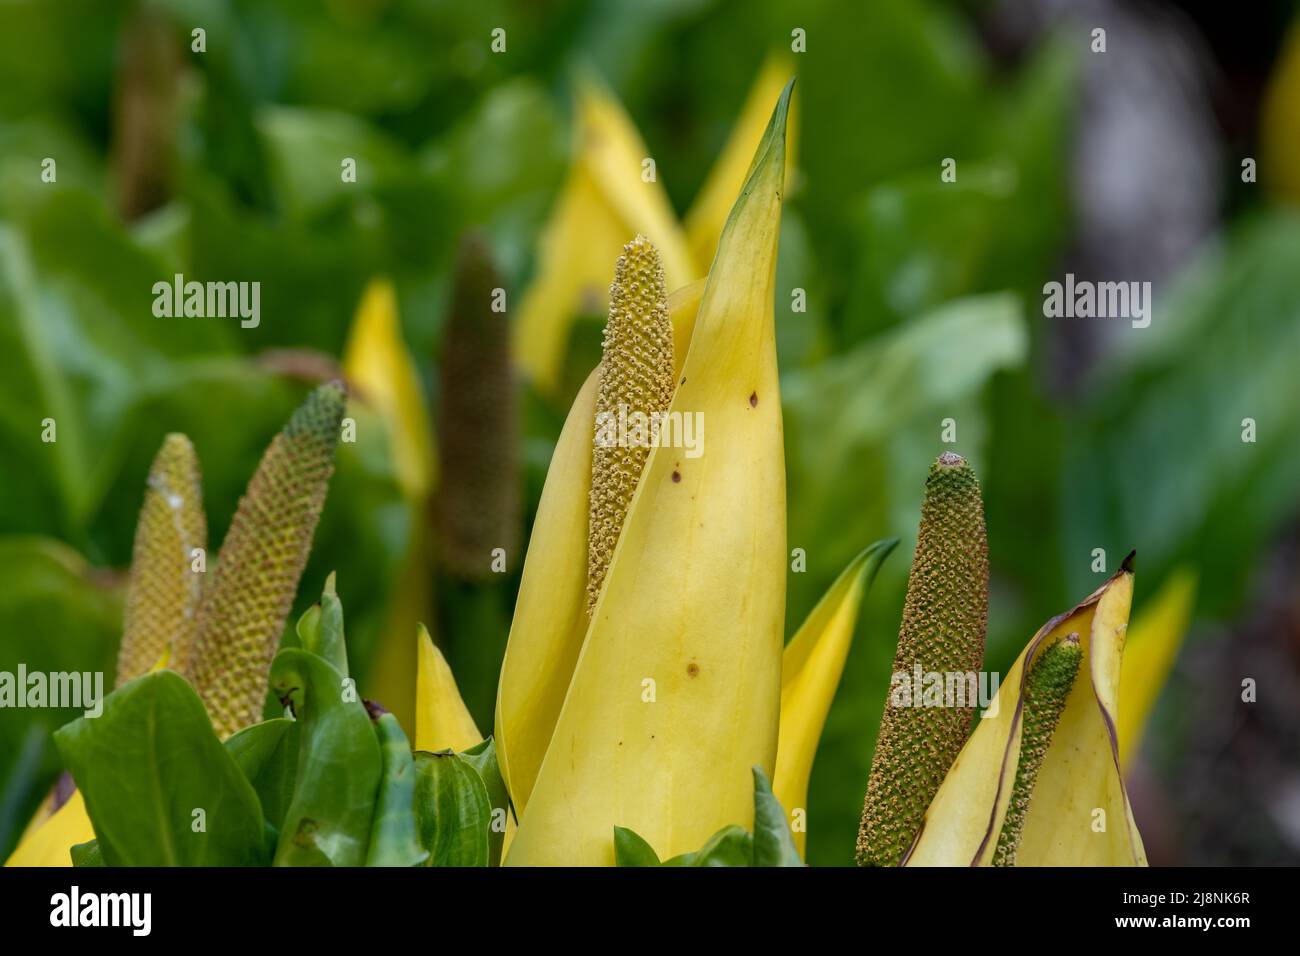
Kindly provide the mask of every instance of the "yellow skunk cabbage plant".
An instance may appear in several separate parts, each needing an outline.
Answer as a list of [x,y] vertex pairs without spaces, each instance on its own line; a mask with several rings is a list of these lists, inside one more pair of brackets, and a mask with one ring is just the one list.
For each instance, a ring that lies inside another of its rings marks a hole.
[[902,862],[906,865],[1070,865],[1125,866],[1145,865],[1146,859],[1121,776],[1116,723],[1119,706],[1120,676],[1133,584],[1131,555],[1118,572],[1075,608],[1047,622],[1030,641],[1005,676],[995,700],[955,760],[925,814]]
[[[776,253],[784,172],[788,85],[779,101],[719,245],[662,427],[674,429],[674,442],[654,441],[632,494],[596,601],[588,614],[588,563],[580,557],[551,591],[548,602],[578,608],[569,622],[529,621],[525,596],[534,556],[530,549],[498,697],[497,739],[508,784],[521,818],[507,864],[613,864],[613,826],[632,828],[662,857],[693,851],[723,826],[752,822],[752,767],[771,773],[776,757],[786,568],[784,463],[773,320]],[[610,298],[638,315],[648,341],[664,343],[656,268],[625,269],[623,279],[652,289],[616,291]],[[561,698],[548,735],[536,693],[525,696],[520,657],[549,662],[562,658],[571,675],[552,664],[549,693]],[[594,471],[577,470],[554,506],[589,513],[607,499]],[[582,460],[603,430],[581,394],[577,402]],[[588,521],[567,522],[574,557],[587,554]],[[597,373],[597,387],[628,354],[609,348]],[[702,422],[707,431],[693,449],[685,440],[687,428]],[[550,565],[563,557],[552,550],[541,558]],[[666,360],[661,346],[644,361]],[[726,735],[700,732],[726,726]]]
[[974,472],[961,456],[946,452],[931,466],[892,673],[912,681],[901,696],[893,683],[883,714],[871,768],[858,845],[858,861],[864,865],[894,866],[902,857],[941,779],[965,740],[976,700],[919,701],[916,674],[977,674],[983,660],[987,612],[988,558],[982,499]]
[[544,394],[554,394],[560,383],[563,355],[575,316],[604,309],[609,264],[630,233],[643,232],[661,252],[668,283],[674,288],[694,280],[700,274],[659,177],[643,175],[643,159],[650,155],[636,128],[612,93],[591,73],[580,75],[575,84],[574,163],[540,242],[538,275],[524,296],[516,332],[519,361],[527,377]]
[[[395,716],[359,695],[349,669],[342,605],[330,574],[319,600],[297,621],[296,638],[277,651],[325,496],[345,404],[341,387],[327,384],[312,393],[269,447],[237,511],[215,565],[207,569],[197,461],[188,440],[169,435],[151,470],[137,533],[117,686],[98,717],[82,717],[56,732],[56,743],[77,787],[71,798],[31,830],[10,859],[10,865],[221,865],[356,866],[487,865],[498,862],[508,825],[508,804],[491,741],[482,740],[426,634],[419,651],[420,749],[413,751]],[[260,720],[268,692],[280,701],[285,716]]]
[[[259,720],[267,693],[267,672],[295,594],[326,493],[343,410],[343,390],[332,383],[315,389],[269,446],[240,503],[213,569],[208,569],[206,520],[203,512],[198,461],[190,441],[182,435],[168,435],[152,464],[136,533],[117,676],[119,694],[144,679],[157,686],[155,670],[171,666],[184,675],[201,698],[217,734],[223,737]],[[68,865],[70,848],[89,839],[100,794],[85,794],[78,779],[79,790],[47,819],[30,830],[8,862],[15,865]],[[107,750],[94,762],[111,780],[115,761]],[[113,726],[108,698],[102,725]],[[83,719],[82,728],[102,726]],[[69,726],[60,741],[74,735]]]
[[[592,84],[581,89],[582,156],[543,249],[539,282],[524,310],[525,368],[546,388],[573,299],[588,281],[610,282],[602,358],[574,399],[552,457],[529,542],[498,685],[492,737],[474,719],[477,675],[453,671],[424,626],[397,616],[407,665],[379,668],[379,687],[405,682],[403,701],[414,700],[413,743],[381,701],[365,697],[350,667],[342,603],[332,573],[289,635],[284,634],[332,472],[346,397],[333,383],[313,391],[265,453],[216,558],[209,563],[197,457],[184,436],[169,435],[151,468],[137,530],[116,688],[97,717],[76,719],[54,735],[77,790],[62,806],[48,801],[9,862],[26,865],[533,866],[802,866],[810,773],[870,584],[896,541],[877,541],[848,564],[787,644],[784,633],[787,562],[785,460],[773,312],[792,82],[776,93],[769,67],[759,85],[775,105],[718,231],[718,183],[712,180],[688,244],[713,265],[693,284],[692,254],[660,191],[624,194],[624,165],[644,152],[611,96]],[[990,699],[977,695],[988,616],[988,546],[980,484],[966,459],[948,451],[930,467],[887,698],[868,777],[856,852],[862,865],[1144,865],[1121,772],[1185,628],[1193,585],[1177,577],[1143,622],[1139,657],[1123,662],[1134,574],[1131,557],[1097,591],[1033,635]],[[417,513],[435,492],[435,464],[414,368],[402,343],[393,289],[379,282],[365,296],[344,365],[398,441],[401,483]],[[465,463],[458,426],[512,421],[512,403],[443,424],[441,549],[468,551],[464,577],[479,574],[483,548],[512,534],[518,503],[507,493],[506,523],[476,521],[455,503],[514,472],[507,458]],[[455,284],[457,344],[443,364],[443,386],[468,403],[484,368],[498,372],[485,395],[511,385],[505,321],[481,314],[495,280],[485,246],[464,246]],[[579,240],[612,247],[598,270],[565,258]],[[757,108],[751,102],[725,162],[733,173]],[[456,662],[455,641],[479,635],[441,630]]]
[[[772,107],[786,85],[791,71],[789,57],[775,54],[767,58],[753,84],[732,133],[681,224],[677,218],[653,164],[653,154],[612,92],[591,72],[580,73],[574,84],[573,162],[540,241],[537,274],[526,293],[516,327],[516,353],[525,376],[543,395],[554,396],[560,389],[569,334],[577,317],[598,315],[608,307],[608,268],[629,236],[641,234],[657,247],[669,290],[679,288],[708,273],[736,197],[749,178],[751,161],[765,134]],[[792,166],[795,137],[793,102],[781,134],[788,145],[786,167]]]
[[[987,547],[979,485],[964,458],[947,452],[935,462],[928,479],[892,678],[869,777],[858,844],[859,864],[876,866],[1145,865],[1145,857],[1122,779],[1117,727],[1121,671],[1133,582],[1132,554],[1113,577],[1075,608],[1049,621],[1035,634],[1001,682],[993,699],[981,702],[977,692],[987,616]],[[967,735],[977,704],[984,705],[983,715]]]

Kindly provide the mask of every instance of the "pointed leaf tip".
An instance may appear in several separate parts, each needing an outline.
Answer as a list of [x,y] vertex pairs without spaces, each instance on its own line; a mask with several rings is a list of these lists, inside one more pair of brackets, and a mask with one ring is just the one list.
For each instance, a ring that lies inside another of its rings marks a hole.
[[785,144],[790,106],[795,80],[792,76],[782,91],[774,108],[768,129],[765,134],[755,163],[756,167],[770,149],[779,147],[777,158],[783,170],[785,161]]
[[894,537],[876,541],[860,552],[855,561],[867,559],[873,568],[878,567],[899,543],[899,538]]

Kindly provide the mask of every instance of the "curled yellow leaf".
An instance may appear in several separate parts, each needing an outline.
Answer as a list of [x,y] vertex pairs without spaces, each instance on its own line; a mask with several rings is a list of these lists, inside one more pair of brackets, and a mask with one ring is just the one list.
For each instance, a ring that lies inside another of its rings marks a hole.
[[72,847],[96,838],[80,790],[74,790],[68,800],[53,814],[28,829],[7,861],[5,866],[28,867],[59,867],[72,865],[70,853]]
[[375,279],[367,287],[356,312],[343,355],[342,365],[345,375],[361,400],[377,411],[389,431],[394,467],[400,486],[411,500],[422,501],[429,492],[436,478],[436,460],[433,448],[433,434],[416,366],[403,340],[395,290],[388,279]]
[[[772,784],[774,794],[789,815],[806,810],[809,779],[817,747],[851,647],[861,601],[882,561],[898,542],[891,540],[879,542],[864,550],[847,566],[809,615],[783,652],[779,737],[775,772]],[[791,824],[796,847],[803,856],[806,843],[806,828]]]
[[481,743],[483,737],[464,703],[449,665],[423,625],[419,625],[417,633],[416,729],[414,743],[414,750],[433,752],[450,749],[459,753]]
[[607,306],[612,265],[624,243],[639,233],[650,239],[662,256],[667,287],[672,290],[697,279],[698,271],[659,177],[643,164],[653,158],[625,110],[609,90],[589,74],[578,79],[575,92],[576,124],[573,165],[540,241],[536,275],[521,304],[516,329],[516,357],[524,373],[543,394],[553,394],[561,381],[565,352],[573,321],[579,314],[603,312]]
[[669,413],[703,417],[708,432],[699,458],[669,445],[653,448],[635,494],[552,736],[507,861],[516,865],[611,865],[614,861],[613,826],[631,827],[665,858],[695,849],[726,824],[752,825],[754,765],[770,774],[776,758],[785,585],[785,482],[773,308],[789,86],[774,112],[748,181],[733,209],[699,307],[695,329]]
[[1016,865],[1130,866],[1147,864],[1120,773],[1116,722],[1121,667],[1133,587],[1132,568],[1127,560],[1122,568],[1076,608],[1049,621],[1034,636],[1003,679],[997,697],[954,762],[925,815],[919,833],[903,865],[990,865],[1007,812],[1020,755],[1026,668],[1037,655],[1072,634],[1079,636],[1082,661],[1039,769],[1020,834]]

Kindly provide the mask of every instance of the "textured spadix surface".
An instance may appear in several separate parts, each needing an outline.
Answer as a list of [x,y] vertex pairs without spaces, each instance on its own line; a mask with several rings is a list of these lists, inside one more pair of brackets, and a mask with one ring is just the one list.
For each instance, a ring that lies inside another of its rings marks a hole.
[[440,395],[441,476],[436,499],[436,545],[444,568],[456,577],[468,580],[491,579],[494,549],[502,549],[511,558],[517,553],[521,522],[518,419],[506,312],[494,309],[497,290],[503,287],[486,240],[475,232],[463,237],[457,257],[452,302],[439,363]]
[[[600,370],[593,370],[571,407],[550,463],[531,535],[498,688],[494,733],[498,759],[516,810],[521,813],[528,800],[557,719],[589,622],[587,607],[588,532],[593,455],[593,426]],[[674,373],[679,374],[693,331],[704,283],[700,280],[669,295],[668,306],[674,341]]]
[[175,433],[167,435],[151,466],[136,529],[116,679],[118,686],[149,671],[163,659],[181,652],[194,637],[196,612],[202,592],[203,575],[194,571],[194,550],[207,547],[207,527],[202,504],[199,463],[188,437]]
[[[628,509],[650,450],[649,424],[653,417],[667,411],[673,395],[673,341],[662,262],[656,248],[641,235],[625,246],[616,266],[598,376],[589,523],[588,610],[594,609]],[[640,429],[623,427],[624,422],[640,423]]]
[[1010,866],[1015,864],[1016,854],[1037,778],[1065,703],[1080,668],[1081,654],[1080,642],[1077,634],[1070,634],[1040,653],[1030,666],[1025,688],[1023,718],[1019,758],[1012,792],[994,856],[994,865]]
[[641,835],[662,858],[696,849],[726,824],[753,825],[753,765],[771,773],[776,753],[786,568],[784,465],[773,317],[776,255],[784,172],[784,130],[790,90],[786,87],[722,237],[670,411],[704,416],[703,453],[694,459],[675,446],[652,449],[628,514],[554,731],[506,862],[513,864],[613,864],[613,826],[626,826]]
[[224,737],[259,720],[267,693],[267,676],[306,561],[333,470],[345,399],[342,387],[330,383],[314,390],[268,447],[237,508],[199,607],[196,637],[192,649],[179,660],[178,667],[202,697],[218,735]]
[[912,682],[906,702],[895,704],[893,682],[884,708],[871,767],[858,842],[858,860],[861,865],[895,866],[911,843],[927,806],[965,741],[976,701],[946,702],[941,706],[925,706],[914,680],[915,673],[948,675],[976,675],[982,666],[987,619],[988,555],[982,500],[975,473],[961,456],[948,452],[936,459],[929,472],[892,673]]

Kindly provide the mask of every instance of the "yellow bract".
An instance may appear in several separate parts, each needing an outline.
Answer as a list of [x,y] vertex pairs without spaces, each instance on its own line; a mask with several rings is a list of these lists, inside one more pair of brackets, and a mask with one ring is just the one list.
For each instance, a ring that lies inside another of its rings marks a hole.
[[701,415],[707,427],[702,456],[694,459],[675,446],[652,449],[626,519],[555,727],[507,861],[517,865],[608,865],[614,863],[613,826],[629,827],[647,840],[663,858],[696,849],[723,825],[752,825],[754,765],[771,774],[776,755],[785,582],[785,482],[773,308],[789,92],[786,87],[726,229],[707,282],[670,414]]
[[579,79],[576,91],[575,161],[541,240],[536,276],[522,301],[516,332],[516,356],[526,375],[541,392],[553,395],[560,382],[565,351],[574,318],[581,313],[600,313],[607,308],[611,266],[625,242],[639,232],[651,241],[661,254],[668,289],[673,289],[694,280],[699,273],[655,168],[652,178],[645,160],[654,160],[629,117],[610,92],[589,75]]
[[438,480],[434,433],[415,362],[403,340],[396,292],[388,279],[379,278],[370,282],[357,309],[342,359],[343,371],[355,393],[349,403],[349,414],[357,420],[362,434],[368,433],[365,415],[374,414],[387,432],[395,474],[412,511],[415,531],[395,585],[372,670],[372,692],[394,714],[407,731],[411,731],[414,702],[409,674],[416,661],[409,637],[416,622],[429,617],[431,562],[429,544],[419,525],[426,521],[427,500]]
[[925,815],[920,833],[904,865],[989,865],[1005,818],[1019,756],[1023,695],[1022,679],[1028,660],[1071,633],[1079,634],[1084,658],[1038,774],[1016,856],[1017,865],[1133,866],[1147,863],[1121,778],[1115,730],[1121,667],[1134,577],[1127,564],[1075,609],[1048,622],[1030,642],[1003,679],[995,705],[980,722],[953,765]]
[[[574,400],[552,457],[543,489],[525,561],[508,643],[500,674],[495,723],[495,737],[498,759],[517,812],[523,813],[554,728],[589,622],[586,609],[589,503],[592,470],[594,419],[599,375],[594,369]],[[679,375],[692,333],[704,284],[701,280],[669,295],[669,314],[674,336],[675,373]]]
[[423,625],[419,625],[417,633],[418,656],[414,750],[432,752],[450,749],[458,753],[468,750],[482,741],[483,737],[464,703],[449,665]]
[[354,319],[342,360],[344,373],[363,401],[378,412],[388,428],[395,470],[402,489],[413,500],[422,501],[436,481],[436,459],[433,449],[433,433],[416,366],[403,340],[395,291],[387,279],[375,279],[366,289]]
[[[687,216],[685,229],[679,224],[659,180],[659,168],[651,172],[645,161],[654,159],[621,105],[603,85],[588,74],[577,82],[574,161],[540,242],[536,275],[524,298],[516,331],[516,356],[526,375],[540,392],[553,395],[560,385],[568,339],[576,315],[602,313],[608,304],[610,265],[627,239],[640,232],[653,242],[663,258],[667,287],[674,290],[708,272],[734,200],[747,180],[772,108],[791,72],[788,57],[772,55],[765,62],[750,91],[732,133]],[[793,165],[797,128],[793,98],[787,120],[786,142],[787,168]]]
[[[779,738],[775,772],[772,783],[774,793],[789,817],[806,809],[808,783],[817,747],[851,647],[862,598],[877,566],[895,545],[892,541],[872,546],[854,559],[825,594],[786,647],[783,656]],[[805,852],[806,828],[791,824],[795,843],[801,855]]]
[[41,819],[38,813],[5,865],[9,866],[56,867],[72,865],[70,851],[73,846],[96,839],[81,793],[77,790],[73,792],[67,802],[51,815]]

